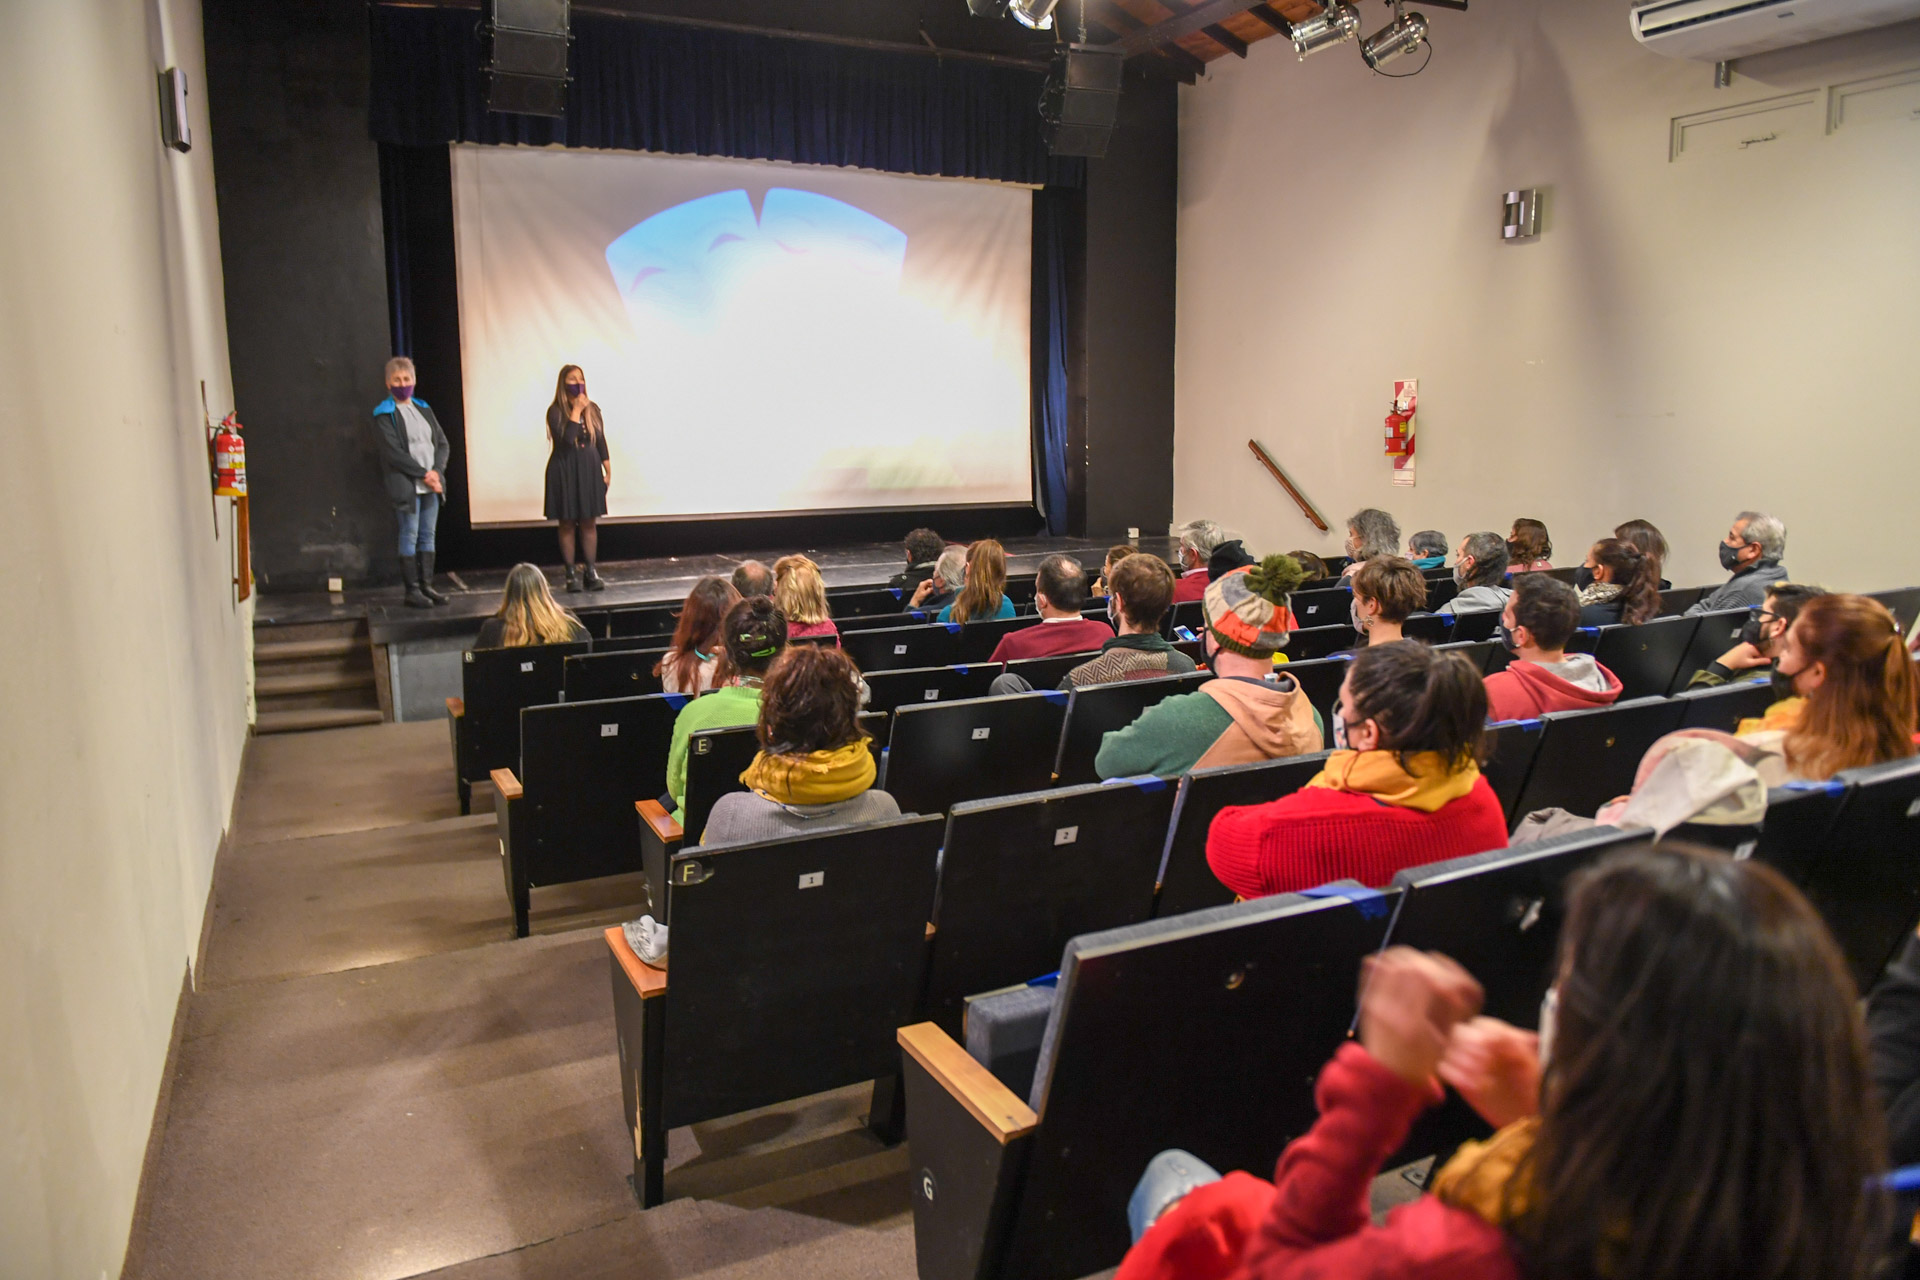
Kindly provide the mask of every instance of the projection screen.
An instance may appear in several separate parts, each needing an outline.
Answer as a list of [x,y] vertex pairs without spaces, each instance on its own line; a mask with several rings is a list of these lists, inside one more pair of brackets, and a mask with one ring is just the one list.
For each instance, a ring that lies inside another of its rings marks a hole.
[[[1032,501],[1029,375],[1031,192],[1022,187],[777,163],[551,149],[454,145],[452,165],[469,495],[475,525],[541,521],[549,445],[544,418],[564,364],[582,366],[590,396],[602,409],[611,461],[609,520]],[[432,398],[431,370],[421,370],[422,395]]]

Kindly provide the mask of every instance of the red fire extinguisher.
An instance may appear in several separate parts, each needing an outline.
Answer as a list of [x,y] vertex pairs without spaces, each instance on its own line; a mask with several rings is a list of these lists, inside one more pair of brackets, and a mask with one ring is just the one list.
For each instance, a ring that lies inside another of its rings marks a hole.
[[220,424],[214,438],[215,468],[215,492],[217,496],[245,497],[247,493],[245,447],[237,417],[230,413]]

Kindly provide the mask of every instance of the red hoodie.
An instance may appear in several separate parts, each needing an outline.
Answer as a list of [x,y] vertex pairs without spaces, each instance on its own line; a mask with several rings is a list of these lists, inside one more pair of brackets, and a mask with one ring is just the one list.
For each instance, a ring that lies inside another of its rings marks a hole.
[[1583,658],[1606,687],[1599,689],[1570,682],[1539,664],[1516,659],[1503,671],[1486,677],[1484,682],[1488,701],[1488,721],[1493,722],[1533,718],[1549,712],[1596,709],[1612,705],[1621,696],[1622,682],[1605,667],[1580,654],[1567,654],[1567,663]]

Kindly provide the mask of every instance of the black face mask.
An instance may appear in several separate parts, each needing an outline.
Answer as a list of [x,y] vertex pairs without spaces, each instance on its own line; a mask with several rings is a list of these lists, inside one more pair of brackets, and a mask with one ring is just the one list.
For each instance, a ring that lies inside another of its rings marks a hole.
[[1789,698],[1799,696],[1795,686],[1795,681],[1800,672],[1796,672],[1791,675],[1783,672],[1776,666],[1770,671],[1770,680],[1773,697],[1776,702]]
[[1749,619],[1743,626],[1739,635],[1740,642],[1751,645],[1757,649],[1764,649],[1765,641],[1765,623],[1763,619],[1757,616]]
[[1583,590],[1594,584],[1594,570],[1590,567],[1583,565],[1576,569],[1573,584],[1577,590]]
[[1503,623],[1498,623],[1495,628],[1494,639],[1509,652],[1517,652],[1517,643],[1513,631]]
[[1724,541],[1718,547],[1719,561],[1722,568],[1730,572],[1739,567],[1738,555],[1742,548],[1730,547]]

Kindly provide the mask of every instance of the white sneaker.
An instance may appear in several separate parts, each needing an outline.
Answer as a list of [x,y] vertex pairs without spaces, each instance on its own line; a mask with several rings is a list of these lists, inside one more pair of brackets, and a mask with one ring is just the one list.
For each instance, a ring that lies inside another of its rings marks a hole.
[[624,935],[629,945],[640,959],[651,967],[664,969],[667,964],[669,927],[658,923],[649,915],[643,915],[640,919],[625,923],[622,927]]

